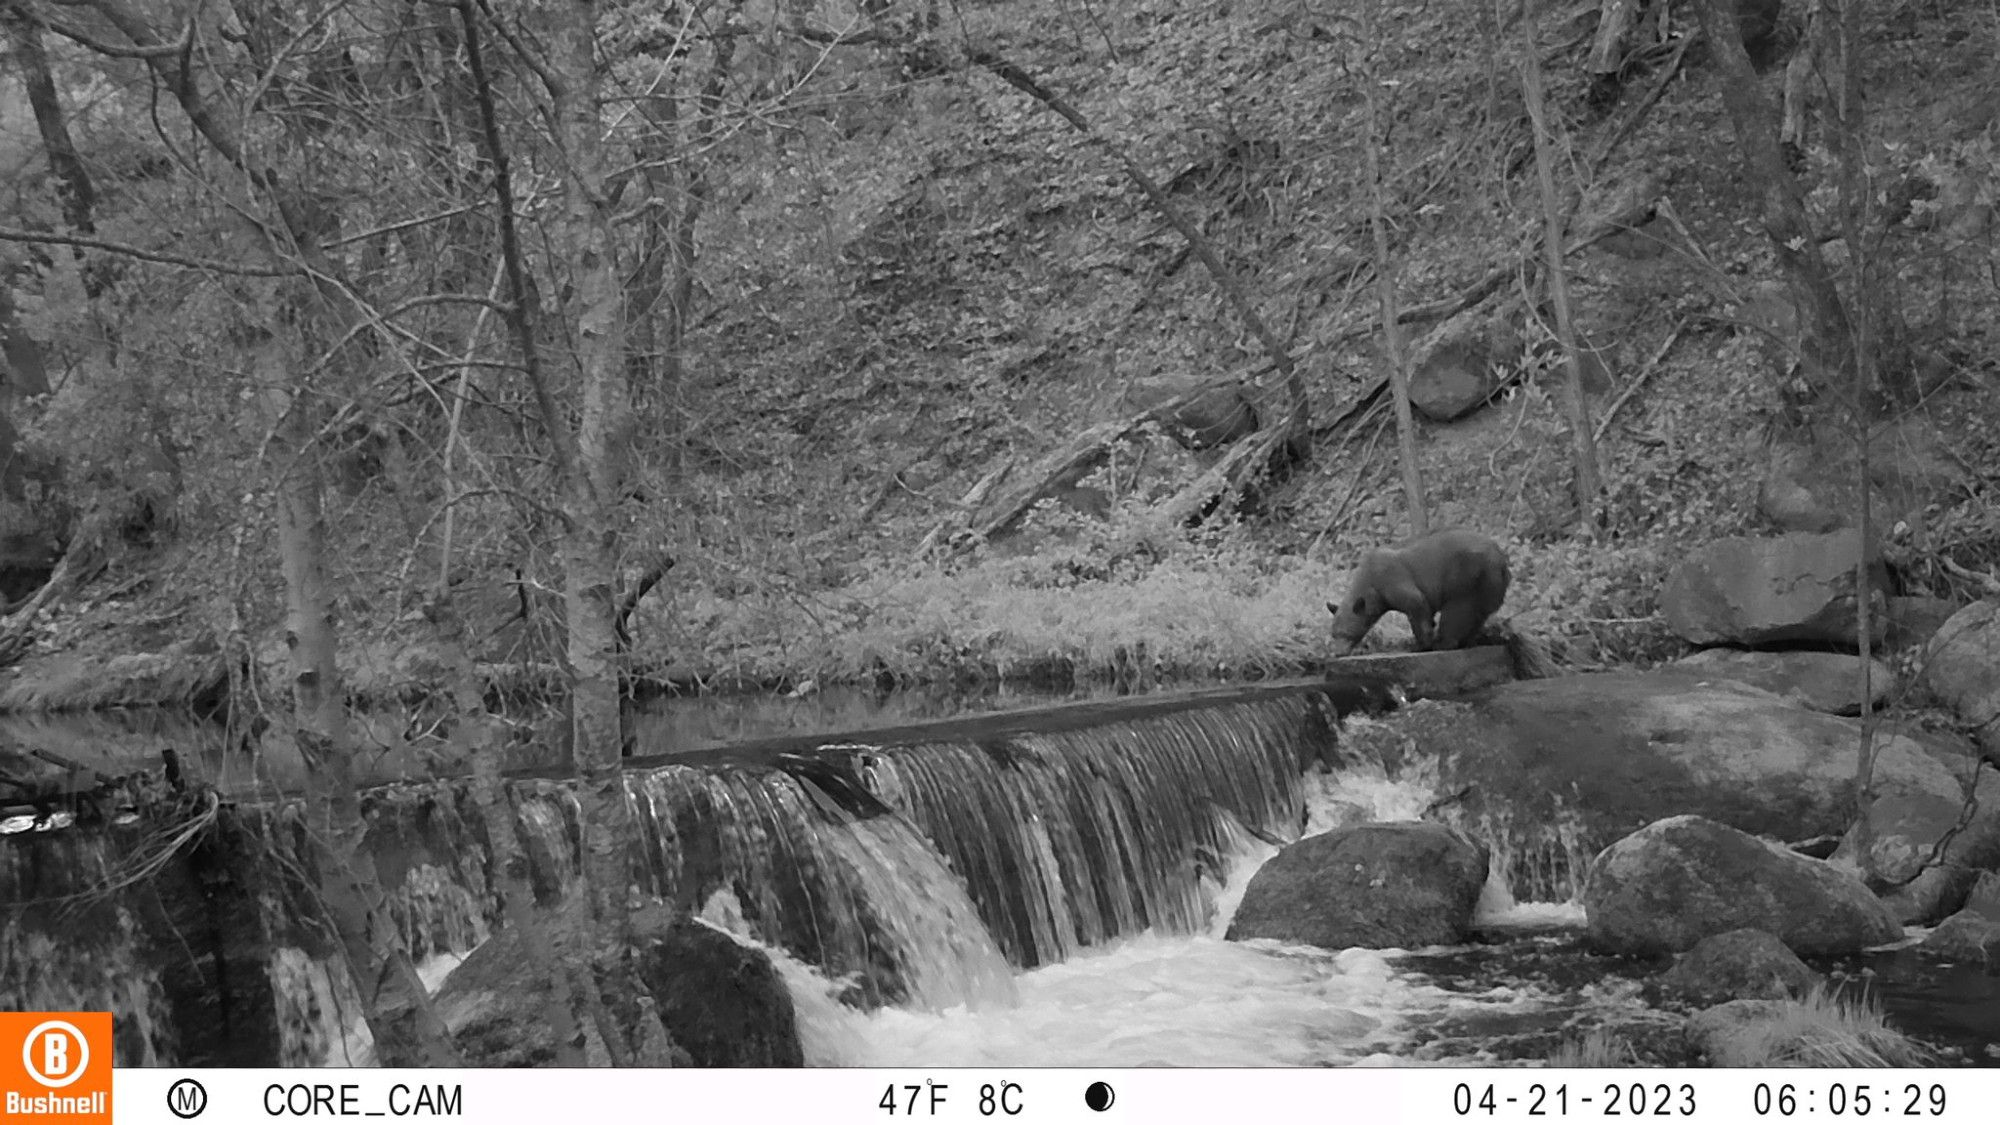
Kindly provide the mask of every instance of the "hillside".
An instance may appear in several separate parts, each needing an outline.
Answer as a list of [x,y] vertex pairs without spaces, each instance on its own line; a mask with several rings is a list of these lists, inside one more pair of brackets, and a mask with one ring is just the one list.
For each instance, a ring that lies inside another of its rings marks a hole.
[[[1323,605],[1361,550],[1406,533],[1390,411],[1369,396],[1387,371],[1377,320],[1362,66],[1378,73],[1386,208],[1403,307],[1446,305],[1494,273],[1534,261],[1540,220],[1530,125],[1513,67],[1522,27],[1475,3],[1390,5],[1372,55],[1357,46],[1358,25],[1306,4],[1152,0],[1102,9],[1039,3],[967,4],[903,46],[747,35],[727,87],[761,112],[727,119],[690,150],[703,191],[683,353],[630,434],[637,481],[617,514],[631,561],[662,551],[674,564],[634,617],[636,664],[716,686],[837,679],[929,680],[978,675],[1232,677],[1304,668],[1329,654]],[[1850,416],[1831,395],[1802,396],[1785,345],[1792,312],[1705,46],[1648,52],[1611,98],[1583,72],[1597,11],[1587,3],[1544,14],[1538,27],[1550,109],[1581,227],[1641,192],[1652,218],[1568,258],[1578,327],[1599,354],[1589,403],[1606,490],[1599,529],[1575,511],[1551,326],[1518,312],[1502,390],[1461,421],[1421,423],[1416,445],[1435,523],[1476,526],[1510,548],[1516,580],[1504,613],[1575,667],[1651,660],[1680,650],[1656,616],[1660,582],[1693,543],[1772,528],[1773,480],[1827,485],[1853,466]],[[6,403],[26,449],[59,481],[30,504],[71,543],[93,537],[110,569],[40,617],[17,677],[53,660],[237,634],[275,662],[280,581],[268,537],[268,426],[232,408],[233,376],[258,364],[256,284],[180,271],[166,288],[132,273],[87,313],[79,267],[9,246],[18,323],[50,353],[51,393]],[[1897,578],[1905,590],[1965,598],[2000,555],[1989,486],[1999,468],[1993,133],[2000,106],[1992,13],[1957,6],[1875,5],[1865,14],[1868,183],[1882,221],[1870,250],[1890,267],[1911,394],[1883,413],[1875,476]],[[1311,411],[1311,455],[1190,527],[1161,507],[1220,456],[1149,431],[992,541],[950,551],[979,482],[1011,463],[1013,479],[1088,426],[1124,419],[1193,382],[1239,375],[1262,422],[1280,410],[1283,381],[1207,269],[1118,164],[1119,151],[1148,173],[1201,231],[1266,323],[1289,342]],[[450,449],[420,392],[357,396],[330,442],[333,569],[347,669],[365,692],[425,679],[412,594],[442,533],[427,468],[397,468],[398,445]],[[452,568],[491,659],[553,660],[552,550],[544,527],[467,503]],[[140,158],[155,143],[130,115],[141,84],[126,75],[125,108],[104,95],[80,146],[114,186],[99,204],[112,242],[145,241],[201,194],[193,180]],[[57,198],[23,112],[5,114],[5,175],[38,224],[54,223]],[[1012,62],[1074,106],[1108,149],[988,71],[963,63],[967,42]],[[182,252],[228,258],[241,237],[201,205],[178,234]],[[1804,32],[1788,7],[1760,79],[1775,98]],[[1807,144],[1796,161],[1815,207],[1834,190],[1827,151]],[[495,494],[537,488],[493,456]],[[81,94],[92,63],[69,47],[66,93]],[[115,323],[116,356],[91,341]],[[1406,325],[1420,346],[1439,319]],[[816,27],[859,26],[829,9]],[[1512,281],[1475,310],[1517,297]]]

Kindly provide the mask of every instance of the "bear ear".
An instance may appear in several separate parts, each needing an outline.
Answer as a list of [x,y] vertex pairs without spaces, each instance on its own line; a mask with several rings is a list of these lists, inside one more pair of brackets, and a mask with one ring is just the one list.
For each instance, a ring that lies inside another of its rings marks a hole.
[[1326,602],[1326,607],[1329,613],[1337,617],[1340,611],[1332,602]]

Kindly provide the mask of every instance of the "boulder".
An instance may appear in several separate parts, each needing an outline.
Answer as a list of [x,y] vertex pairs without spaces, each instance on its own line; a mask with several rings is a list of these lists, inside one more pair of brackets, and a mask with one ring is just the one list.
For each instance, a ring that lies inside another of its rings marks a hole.
[[1988,760],[2000,765],[2000,602],[1986,600],[1967,606],[1948,619],[1927,644],[1921,684],[1966,724],[1977,729],[1976,737]]
[[1738,999],[1708,1008],[1690,1017],[1683,1028],[1688,1042],[1712,1067],[1843,1066],[1847,1067],[1924,1066],[1932,1061],[1927,1049],[1886,1026],[1878,1015],[1862,1011],[1840,1022],[1803,1013],[1813,1010],[1790,1000]]
[[1519,302],[1508,302],[1494,310],[1474,309],[1458,314],[1413,344],[1409,396],[1414,410],[1432,421],[1449,422],[1469,414],[1485,403],[1504,381],[1508,366],[1519,361],[1521,346],[1518,325],[1522,309]]
[[1775,935],[1756,929],[1741,929],[1704,937],[1678,959],[1675,965],[1652,982],[1661,993],[1701,1006],[1733,999],[1776,999],[1804,997],[1823,978],[1807,966]]
[[[1258,415],[1248,389],[1239,381],[1224,381],[1209,387],[1178,408],[1163,422],[1163,428],[1177,443],[1190,450],[1202,450],[1225,444],[1247,436],[1259,427]],[[1142,380],[1134,385],[1131,401],[1142,410],[1198,389],[1206,380],[1194,375],[1165,375]]]
[[1329,948],[1407,948],[1463,941],[1486,878],[1488,861],[1486,850],[1438,824],[1405,822],[1358,825],[1299,840],[1281,850],[1255,873],[1227,932],[1228,940],[1269,939]]
[[[1503,683],[1470,696],[1462,703],[1425,702],[1406,708],[1375,724],[1381,734],[1344,733],[1341,753],[1435,757],[1441,798],[1433,815],[1488,843],[1517,900],[1567,901],[1589,861],[1605,846],[1665,816],[1688,811],[1754,833],[1790,840],[1843,834],[1852,818],[1858,722],[1810,710],[1748,685],[1666,667],[1648,672],[1606,672]],[[1917,738],[1879,730],[1874,781],[1878,795],[1918,794],[1957,803],[1963,791],[1958,775]]]
[[2000,872],[1988,871],[1981,873],[1962,908],[1941,923],[1917,948],[1924,953],[1948,960],[1983,964],[1990,968],[2000,969]]
[[[1855,645],[1856,611],[1855,564],[1862,548],[1858,531],[1843,530],[1825,534],[1794,533],[1772,537],[1733,537],[1716,540],[1698,550],[1670,574],[1660,600],[1667,623],[1672,632],[1694,643],[1757,646],[1801,644]],[[1874,620],[1878,633],[1886,618],[1880,609],[1885,576],[1877,559],[1869,593],[1878,608]]]
[[1786,532],[1827,533],[1842,527],[1847,521],[1835,500],[1822,496],[1812,485],[1814,478],[1811,453],[1799,445],[1788,443],[1776,443],[1769,449],[1758,493],[1758,511],[1778,530]]
[[1101,488],[1076,485],[1062,485],[1050,489],[1047,494],[1048,498],[1075,511],[1099,520],[1108,519],[1112,506],[1111,496]]
[[[1858,655],[1819,651],[1758,652],[1721,648],[1704,650],[1676,662],[1679,666],[1707,675],[1722,677],[1761,688],[1813,710],[1839,715],[1857,715],[1861,713]],[[1878,711],[1896,690],[1897,678],[1891,667],[1878,660],[1871,660],[1869,681],[1871,705]]]
[[1748,1045],[1762,1039],[1758,1029],[1771,1027],[1781,1021],[1788,1007],[1783,1001],[1770,999],[1738,999],[1715,1005],[1691,1015],[1684,1026],[1689,1044],[1712,1066],[1763,1066],[1769,1061],[1749,1052]]
[[[1957,908],[1980,870],[2000,866],[2000,771],[1981,767],[1975,777],[1976,799],[1969,811],[1965,799],[1949,800],[1930,794],[1896,794],[1873,799],[1862,822],[1850,829],[1832,858],[1841,864],[1859,868],[1877,887],[1892,887],[1883,896],[1901,923],[1928,924]],[[1867,847],[1861,847],[1864,829]]]
[[660,1018],[675,1044],[687,1052],[697,1067],[801,1067],[805,1062],[792,998],[769,956],[760,948],[740,943],[727,932],[697,920],[681,917],[639,952],[639,972],[656,1001]]
[[1744,928],[1764,929],[1801,956],[1850,954],[1896,939],[1903,932],[1888,910],[1856,876],[1827,862],[1811,859],[1700,816],[1679,816],[1657,822],[1607,848],[1591,865],[1582,897],[1590,940],[1609,952],[1646,955],[1688,950],[1706,937]]
[[[1781,531],[1824,532],[1857,526],[1861,494],[1857,446],[1845,429],[1808,429],[1768,444],[1758,498],[1759,512]],[[1922,526],[1928,510],[1948,501],[1962,485],[1963,476],[1934,426],[1916,417],[1889,423],[1870,447],[1868,491],[1875,526],[1887,529],[1901,522]]]
[[[502,1068],[549,1067],[557,1064],[557,1040],[547,1014],[553,1001],[547,966],[532,958],[514,930],[502,930],[475,949],[445,979],[432,998],[435,1010],[451,1033],[468,1066]],[[592,1028],[586,1028],[585,1061],[592,1065],[609,1065],[610,1057]]]
[[[740,943],[721,929],[684,917],[668,919],[652,912],[635,913],[638,974],[670,1039],[675,1064],[717,1067],[796,1067],[804,1064],[792,998],[764,950]],[[557,1046],[547,1013],[551,1004],[548,968],[535,960],[513,930],[501,930],[474,951],[444,981],[433,1002],[471,1067],[526,1067],[555,1065]],[[593,1067],[611,1062],[595,1027],[586,1020],[584,1058]],[[551,915],[553,927],[576,927],[577,920]],[[630,1018],[622,1004],[613,1017]]]

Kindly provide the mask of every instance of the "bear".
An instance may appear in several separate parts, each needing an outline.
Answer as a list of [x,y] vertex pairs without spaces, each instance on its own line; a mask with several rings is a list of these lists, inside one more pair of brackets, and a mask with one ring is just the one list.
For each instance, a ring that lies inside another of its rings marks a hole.
[[1345,601],[1339,604],[1327,603],[1336,639],[1348,642],[1344,654],[1353,650],[1387,611],[1401,611],[1409,620],[1418,652],[1466,647],[1504,600],[1511,578],[1507,556],[1495,540],[1469,529],[1449,527],[1412,540],[1398,548],[1370,550],[1352,573]]

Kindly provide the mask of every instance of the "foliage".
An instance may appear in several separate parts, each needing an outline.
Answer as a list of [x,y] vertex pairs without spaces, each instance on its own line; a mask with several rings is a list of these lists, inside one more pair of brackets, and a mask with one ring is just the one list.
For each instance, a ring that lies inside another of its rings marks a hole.
[[1300,610],[1318,606],[1340,576],[1330,567],[1293,558],[1273,558],[1235,543],[1206,551],[1184,548],[1160,558],[1143,549],[1115,555],[1100,548],[1119,533],[1108,528],[1097,537],[1018,556],[983,550],[959,567],[914,565],[868,577],[835,591],[691,600],[660,613],[656,628],[685,620],[716,666],[737,678],[930,681],[972,676],[1108,677],[1131,662],[1143,663],[1145,675],[1181,678],[1258,676],[1301,670],[1330,648],[1318,615]]
[[[1318,422],[1339,416],[1381,373],[1367,328],[1360,116],[1345,25],[1299,10],[1169,0],[1093,9],[1034,0],[958,11],[911,50],[829,45],[789,29],[850,27],[847,7],[716,3],[692,23],[645,6],[606,4],[599,45],[611,67],[606,136],[641,158],[612,211],[622,237],[646,245],[701,190],[692,313],[678,382],[641,385],[632,431],[632,486],[616,517],[627,564],[664,552],[677,565],[639,612],[638,662],[687,662],[755,680],[1029,674],[1123,675],[1135,662],[1176,677],[1302,670],[1324,655],[1321,607],[1362,549],[1400,538],[1408,524],[1364,429],[1317,456],[1242,514],[1196,532],[1153,526],[1145,506],[1203,471],[1204,458],[1152,441],[1091,481],[1117,499],[1108,523],[1048,506],[1017,532],[950,566],[917,560],[917,546],[994,466],[1026,463],[1084,425],[1128,415],[1145,380],[1245,371],[1255,352],[1209,282],[1117,168],[1041,107],[981,72],[910,63],[976,41],[1018,60],[1154,173],[1198,220],[1273,322],[1293,330]],[[457,48],[422,36],[400,6],[362,3],[285,52],[257,57],[251,35],[210,61],[230,90],[270,77],[257,137],[343,213],[337,257],[374,320],[314,377],[339,421],[310,453],[271,448],[255,356],[277,314],[260,279],[42,250],[10,278],[25,324],[56,351],[65,377],[22,421],[31,441],[62,453],[68,494],[112,548],[155,573],[156,612],[270,637],[279,615],[268,498],[275,475],[311,455],[328,477],[340,622],[359,647],[389,647],[417,632],[416,590],[448,571],[485,636],[504,636],[516,579],[552,590],[557,578],[545,445],[511,345],[482,304],[493,277],[486,165],[470,135]],[[1505,614],[1582,666],[1670,655],[1653,599],[1674,558],[1698,540],[1755,529],[1763,436],[1789,411],[1783,358],[1737,319],[1741,297],[1775,269],[1733,171],[1711,155],[1721,123],[1711,72],[1693,68],[1643,122],[1594,190],[1630,171],[1663,167],[1692,241],[1640,265],[1591,252],[1574,262],[1582,327],[1611,357],[1599,422],[1671,330],[1683,333],[1603,435],[1607,527],[1581,538],[1567,487],[1547,339],[1532,325],[1511,387],[1480,415],[1423,433],[1420,457],[1438,522],[1474,525],[1506,541],[1516,573]],[[1445,298],[1519,252],[1527,196],[1516,166],[1526,128],[1482,30],[1458,5],[1399,7],[1375,63],[1385,78],[1387,206],[1408,302]],[[1957,365],[1963,390],[1992,337],[1992,143],[1897,109],[1874,110],[1892,142],[1869,154],[1871,180],[1922,342]],[[231,170],[164,158],[146,69],[50,38],[85,157],[100,178],[99,236],[152,250],[254,261]],[[1929,515],[1920,548],[1978,571],[2000,560],[2000,532],[1978,493]],[[1911,13],[1926,50],[1968,95],[1988,79],[1959,12]],[[528,226],[553,216],[561,157],[508,114]],[[6,136],[24,223],[53,230],[62,212],[30,138]],[[1581,147],[1616,125],[1584,111],[1579,76],[1551,68],[1551,107]],[[528,241],[548,329],[561,340],[566,249]],[[1979,472],[2000,462],[1976,409],[1957,407],[1951,449]],[[533,91],[533,75],[496,42],[505,110]],[[1870,54],[1871,84],[1897,90],[1900,62]],[[1963,593],[1943,567],[1917,568],[1925,588]],[[85,264],[106,262],[107,288],[90,296]],[[490,641],[483,657],[553,657]],[[324,81],[346,54],[360,85]],[[1399,617],[1379,628],[1375,644],[1403,643]]]
[[1637,1053],[1631,1045],[1606,1028],[1595,1028],[1579,1038],[1565,1039],[1549,1057],[1546,1064],[1549,1068],[1628,1068],[1640,1065]]
[[1772,1015],[1736,1025],[1709,1046],[1709,1064],[1724,1067],[1920,1067],[1932,1063],[1931,1051],[1887,1026],[1878,1007],[1845,998],[1818,985],[1804,998],[1771,1001]]

